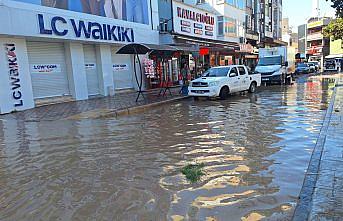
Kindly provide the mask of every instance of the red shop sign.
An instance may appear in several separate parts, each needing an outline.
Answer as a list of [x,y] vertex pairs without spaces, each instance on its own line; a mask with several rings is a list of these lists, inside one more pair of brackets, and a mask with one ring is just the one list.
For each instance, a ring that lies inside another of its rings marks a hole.
[[201,55],[208,55],[209,53],[209,48],[200,48],[199,53]]

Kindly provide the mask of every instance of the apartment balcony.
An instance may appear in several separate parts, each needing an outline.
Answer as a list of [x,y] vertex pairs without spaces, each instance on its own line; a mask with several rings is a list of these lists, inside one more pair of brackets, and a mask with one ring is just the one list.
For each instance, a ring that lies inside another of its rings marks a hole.
[[316,33],[311,33],[307,34],[307,41],[311,41],[324,39],[323,38],[323,34],[320,32],[314,32]]

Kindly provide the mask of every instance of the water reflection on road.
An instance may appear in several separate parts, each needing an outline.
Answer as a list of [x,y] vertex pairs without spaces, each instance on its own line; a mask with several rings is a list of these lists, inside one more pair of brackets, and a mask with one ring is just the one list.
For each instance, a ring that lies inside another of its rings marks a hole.
[[[329,78],[314,78],[309,80],[301,79],[297,85],[281,88],[277,86],[265,88],[255,95],[234,95],[227,101],[205,101],[195,102],[187,100],[158,108],[144,114],[115,118],[30,122],[7,120],[0,121],[0,220],[184,220],[232,220],[289,219],[295,204],[309,159],[322,123],[323,116],[332,92],[333,80]],[[205,175],[198,184],[190,184],[180,172],[180,168],[190,162],[205,162]]]

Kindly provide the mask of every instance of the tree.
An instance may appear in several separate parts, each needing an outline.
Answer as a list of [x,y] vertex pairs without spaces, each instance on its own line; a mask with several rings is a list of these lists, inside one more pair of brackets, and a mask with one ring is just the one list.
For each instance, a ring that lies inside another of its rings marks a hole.
[[343,0],[325,0],[327,1],[331,1],[332,3],[331,7],[333,7],[336,11],[336,13],[337,19],[334,20],[330,22],[328,26],[324,28],[323,32],[325,37],[333,37],[334,40],[343,39]]
[[328,26],[327,26],[323,29],[323,33],[325,37],[333,37],[334,41],[335,40],[343,39],[343,18],[338,18],[330,22]]
[[[332,3],[331,7],[333,7],[336,11],[336,16],[342,18],[343,18],[343,1],[341,0],[331,0],[331,1]],[[330,1],[330,0],[326,0],[326,1]]]

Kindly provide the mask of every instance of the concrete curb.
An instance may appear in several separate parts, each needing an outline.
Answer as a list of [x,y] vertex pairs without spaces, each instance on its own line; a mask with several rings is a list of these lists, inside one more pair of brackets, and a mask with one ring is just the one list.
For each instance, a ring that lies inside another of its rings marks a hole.
[[151,103],[133,107],[126,108],[118,110],[114,109],[105,109],[97,110],[86,112],[71,116],[65,119],[71,120],[82,119],[92,118],[94,119],[99,118],[114,117],[119,118],[117,117],[125,116],[133,114],[141,113],[151,109],[155,107],[170,103],[189,98],[191,98],[187,96],[181,96],[183,97],[178,97],[165,100]]
[[320,166],[328,129],[330,124],[331,116],[333,112],[336,95],[337,91],[337,87],[339,86],[336,81],[336,86],[333,93],[332,97],[330,101],[330,104],[326,112],[323,124],[318,138],[312,153],[308,168],[303,182],[302,188],[300,192],[298,201],[293,216],[292,221],[305,221],[309,219],[310,212],[311,212],[313,196],[315,188],[316,183],[318,179]]

